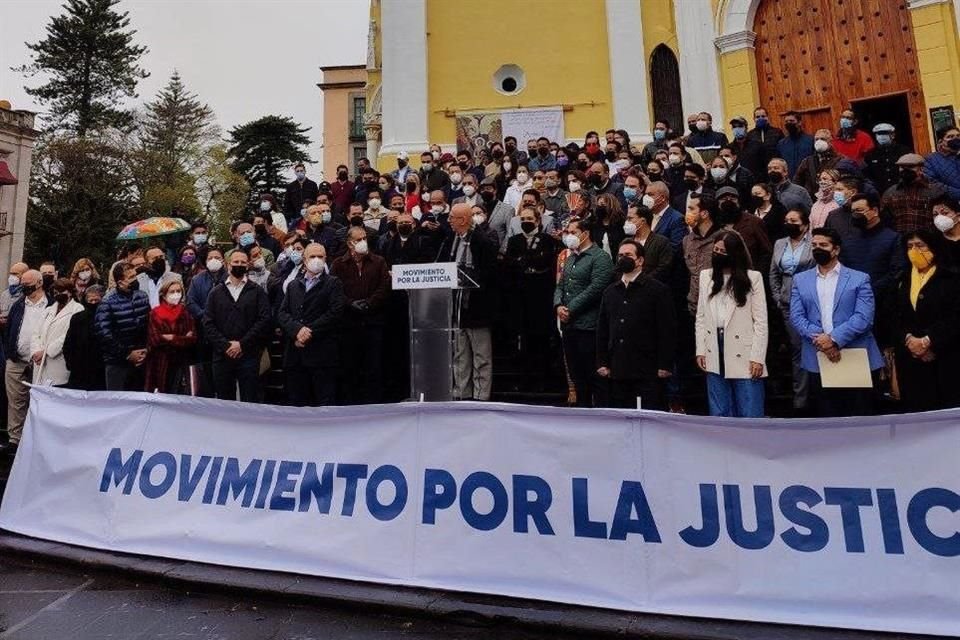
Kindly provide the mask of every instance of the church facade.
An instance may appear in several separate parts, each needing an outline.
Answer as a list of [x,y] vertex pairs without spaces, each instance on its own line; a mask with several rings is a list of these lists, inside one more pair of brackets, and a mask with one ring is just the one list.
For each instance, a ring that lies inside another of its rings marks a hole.
[[801,112],[808,133],[820,127],[837,130],[841,110],[853,106],[864,129],[879,121],[895,124],[900,139],[923,153],[932,147],[933,130],[954,117],[953,108],[960,109],[960,0],[533,0],[521,4],[511,0],[481,0],[471,3],[442,0],[372,0],[368,43],[366,136],[369,156],[382,167],[393,167],[396,153],[406,150],[413,159],[432,142],[451,152],[457,147],[457,114],[540,109],[562,110],[563,136],[579,142],[587,130],[626,129],[634,142],[650,140],[654,121],[665,117],[675,129],[685,128],[688,113],[711,112],[715,128],[728,130],[729,118],[743,115],[751,122],[755,106],[764,106],[777,126],[786,110]]

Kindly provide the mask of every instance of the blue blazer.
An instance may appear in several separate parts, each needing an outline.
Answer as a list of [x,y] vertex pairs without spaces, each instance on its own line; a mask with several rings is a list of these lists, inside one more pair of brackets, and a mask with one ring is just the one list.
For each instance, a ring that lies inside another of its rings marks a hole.
[[686,224],[682,213],[671,207],[666,208],[656,228],[655,233],[667,237],[670,241],[675,254],[680,255],[683,237],[690,231]]
[[[834,341],[841,349],[854,348],[867,348],[871,371],[884,367],[884,360],[872,332],[875,310],[875,301],[868,274],[841,266],[834,302],[833,316],[834,328],[831,334]],[[790,322],[801,336],[801,368],[811,372],[819,372],[816,347],[812,343],[813,336],[823,333],[820,306],[816,288],[818,269],[814,268],[794,275],[790,306]]]

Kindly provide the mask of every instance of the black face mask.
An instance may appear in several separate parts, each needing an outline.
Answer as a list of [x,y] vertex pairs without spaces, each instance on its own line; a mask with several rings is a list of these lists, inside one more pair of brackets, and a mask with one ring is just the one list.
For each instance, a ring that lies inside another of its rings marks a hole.
[[493,201],[495,196],[495,193],[486,190],[481,192],[481,198],[485,203],[489,203]]
[[604,205],[596,206],[596,216],[600,219],[606,219],[609,213],[609,209]]
[[784,223],[784,228],[788,236],[792,239],[796,239],[802,236],[802,232],[801,225],[792,223]]
[[917,178],[917,174],[913,170],[905,169],[901,169],[899,172],[899,178],[901,183],[905,185],[909,185],[913,183]]
[[521,228],[524,233],[529,234],[533,232],[533,231],[537,229],[537,223],[532,221],[521,221]]
[[538,149],[538,152],[541,157],[547,157],[550,153],[550,152],[549,148],[540,148],[542,149]]
[[758,209],[764,206],[765,202],[763,198],[759,196],[751,196],[751,204],[754,209]]
[[412,182],[408,182],[405,187],[407,193],[414,193],[416,189],[416,184]]
[[859,229],[865,229],[868,225],[868,221],[866,217],[861,215],[851,214],[851,224],[855,227]]
[[492,156],[495,160],[499,160],[502,159],[504,155],[504,151],[500,149],[496,149],[492,152]]
[[636,266],[636,264],[633,259],[626,256],[620,256],[615,265],[615,270],[617,273],[624,274],[633,272]]
[[612,162],[616,160],[617,155],[616,151],[606,151],[605,154],[606,159]]
[[784,175],[777,171],[772,171],[767,174],[768,181],[773,184],[778,184],[783,181]]
[[470,162],[464,161],[458,163],[458,165],[461,169],[461,170],[466,172],[469,167],[469,163]]
[[819,266],[824,266],[830,263],[833,258],[831,252],[825,249],[819,248],[814,248],[811,253],[814,260]]
[[661,181],[662,179],[662,174],[659,172],[651,172],[647,174],[648,177],[651,182]]
[[337,175],[338,175],[338,179],[341,181],[346,181],[348,178],[348,172],[344,171],[340,171]]
[[264,224],[257,224],[253,226],[256,234],[261,236],[266,234],[266,225]]
[[799,131],[799,125],[793,122],[784,124],[786,131],[787,129],[788,134],[792,135],[796,135]]
[[506,152],[510,154],[513,154],[516,150],[516,146],[513,144],[509,143],[505,145]]
[[364,223],[362,216],[352,216],[349,221],[350,225],[353,226],[362,227]]
[[166,269],[166,261],[162,258],[155,258],[151,263],[150,270],[151,274],[157,277],[161,276],[165,273]]
[[590,164],[586,161],[582,161],[578,160],[576,164],[577,168],[582,171],[586,171],[589,165]]
[[54,276],[51,274],[43,274],[42,279],[44,289],[48,289],[53,284],[54,280]]
[[729,255],[713,253],[712,258],[712,267],[714,271],[720,271],[732,267],[732,261]]
[[692,179],[685,179],[683,182],[684,187],[689,191],[695,191],[700,186],[699,181]]
[[400,224],[395,227],[400,235],[404,236],[408,236],[412,234],[413,230],[413,226],[409,224]]
[[230,267],[230,272],[232,276],[238,279],[242,279],[246,274],[248,270],[246,266],[238,265],[234,265]]
[[719,204],[720,215],[724,223],[734,223],[738,221],[742,213],[738,202],[725,201]]
[[71,296],[68,292],[59,292],[54,295],[54,299],[57,303],[62,305],[66,304],[69,300]]
[[22,285],[22,291],[25,296],[29,296],[36,292],[39,286],[36,285]]
[[690,132],[693,133],[697,133],[698,131],[696,123],[689,123],[688,126]]
[[598,187],[602,185],[604,181],[602,175],[597,173],[591,173],[588,178],[588,182],[591,186]]

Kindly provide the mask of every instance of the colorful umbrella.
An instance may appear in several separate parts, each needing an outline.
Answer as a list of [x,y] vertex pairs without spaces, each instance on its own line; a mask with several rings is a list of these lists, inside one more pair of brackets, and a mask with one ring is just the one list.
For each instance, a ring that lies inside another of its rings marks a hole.
[[190,224],[180,218],[168,217],[151,217],[128,225],[117,236],[116,241],[128,241],[173,234],[190,230]]

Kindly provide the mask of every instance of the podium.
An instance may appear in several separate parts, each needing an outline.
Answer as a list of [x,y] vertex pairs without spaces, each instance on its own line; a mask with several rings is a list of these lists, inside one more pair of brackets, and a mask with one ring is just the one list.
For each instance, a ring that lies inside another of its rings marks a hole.
[[461,288],[456,263],[430,263],[422,264],[394,265],[392,272],[393,289],[407,291],[410,335],[410,387],[412,399],[438,402],[454,400],[454,355],[458,326],[454,290]]

